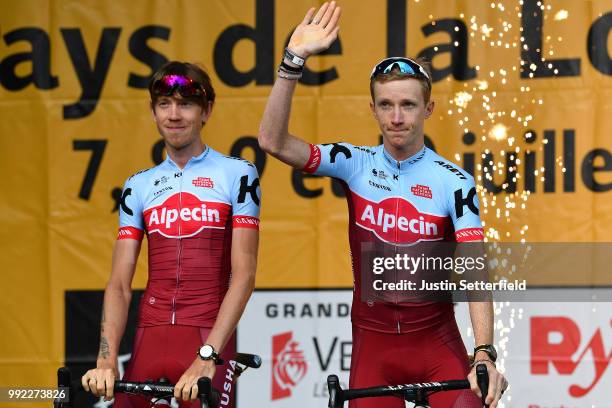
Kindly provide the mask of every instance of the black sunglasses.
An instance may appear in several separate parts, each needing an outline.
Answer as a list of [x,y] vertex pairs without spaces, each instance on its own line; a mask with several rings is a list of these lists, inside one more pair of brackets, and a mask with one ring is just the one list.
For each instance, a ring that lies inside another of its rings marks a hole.
[[183,97],[195,97],[206,96],[206,92],[202,85],[188,77],[181,75],[172,75],[164,75],[162,78],[154,82],[152,89],[153,93],[157,95],[170,96],[177,92]]
[[400,57],[385,58],[373,68],[370,78],[371,80],[380,75],[386,75],[391,73],[396,68],[403,74],[417,78],[423,79],[430,83],[431,83],[431,79],[424,68],[416,62],[408,58]]

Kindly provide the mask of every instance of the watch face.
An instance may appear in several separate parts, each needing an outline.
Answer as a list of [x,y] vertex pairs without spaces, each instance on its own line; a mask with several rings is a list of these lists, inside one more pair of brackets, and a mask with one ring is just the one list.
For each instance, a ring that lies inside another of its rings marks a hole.
[[209,345],[205,345],[201,347],[199,353],[201,358],[206,359],[207,359],[211,358],[214,352],[214,350],[212,346]]

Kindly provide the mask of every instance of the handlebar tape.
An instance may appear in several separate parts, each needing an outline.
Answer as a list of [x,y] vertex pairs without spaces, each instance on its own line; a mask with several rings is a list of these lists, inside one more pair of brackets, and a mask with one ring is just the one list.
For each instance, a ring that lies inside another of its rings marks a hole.
[[236,353],[234,360],[238,363],[250,368],[254,368],[256,369],[260,367],[262,362],[261,357],[258,355],[243,353]]
[[483,406],[488,407],[488,406],[485,402],[487,394],[488,394],[489,382],[488,372],[487,368],[485,364],[479,364],[476,368],[477,383],[481,392],[481,399]]

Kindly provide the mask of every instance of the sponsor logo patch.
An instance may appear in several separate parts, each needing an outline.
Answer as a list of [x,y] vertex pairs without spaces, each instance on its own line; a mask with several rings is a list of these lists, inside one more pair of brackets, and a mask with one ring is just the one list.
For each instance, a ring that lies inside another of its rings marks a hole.
[[192,181],[192,184],[196,187],[210,188],[214,188],[214,184],[212,179],[207,177],[198,177]]
[[355,223],[362,228],[371,231],[381,240],[392,243],[413,243],[421,241],[435,241],[443,239],[446,231],[450,226],[450,217],[422,213],[409,201],[399,197],[388,198],[378,202],[373,202],[353,193],[353,202],[355,206]]
[[149,233],[157,232],[166,237],[171,238],[186,237],[195,235],[205,228],[213,228],[224,229],[226,224],[227,218],[231,209],[230,205],[225,203],[200,201],[200,199],[191,193],[184,192],[174,194],[167,198],[162,204],[148,209],[144,211],[144,216],[146,228]]
[[417,184],[417,185],[411,187],[411,192],[416,196],[422,197],[430,199],[432,198],[432,192],[430,188],[428,186],[422,185]]

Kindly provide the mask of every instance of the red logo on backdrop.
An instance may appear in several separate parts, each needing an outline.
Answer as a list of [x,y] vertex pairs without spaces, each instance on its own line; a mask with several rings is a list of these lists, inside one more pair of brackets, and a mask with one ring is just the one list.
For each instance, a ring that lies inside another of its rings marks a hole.
[[214,202],[201,201],[198,197],[190,193],[185,192],[174,194],[166,199],[161,205],[144,210],[144,217],[146,226],[148,233],[157,232],[166,237],[173,238],[193,236],[205,228],[225,228],[227,218],[231,208],[229,204]]
[[205,177],[198,177],[192,181],[192,184],[196,187],[213,188],[214,184],[211,178]]
[[423,185],[417,185],[411,187],[411,192],[416,196],[418,196],[430,199],[432,198],[432,193],[431,189],[427,186]]
[[356,225],[371,231],[380,239],[386,242],[399,243],[412,243],[420,241],[435,241],[443,239],[446,231],[450,226],[450,219],[447,217],[421,213],[417,209],[411,202],[399,197],[387,198],[377,203],[368,200],[352,192]]
[[291,391],[305,375],[307,371],[307,364],[303,355],[303,351],[299,349],[299,342],[292,340],[292,332],[287,332],[273,336],[272,341],[272,354],[273,358],[272,377],[272,394],[271,399],[274,400],[285,398],[291,396]]
[[[591,391],[603,375],[609,364],[612,357],[612,350],[606,354],[601,328],[597,328],[592,336],[582,351],[580,351],[581,335],[579,326],[571,319],[567,317],[532,317],[530,321],[531,337],[531,356],[530,365],[532,374],[541,375],[548,375],[551,364],[560,375],[572,375],[577,367],[583,360],[590,350],[593,360],[595,377],[589,385],[585,387],[575,384],[571,385],[568,390],[571,397],[583,397]],[[571,357],[578,352],[579,353],[575,361]],[[556,335],[560,340],[553,339],[551,335]]]

